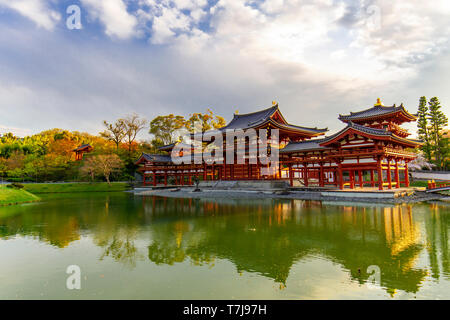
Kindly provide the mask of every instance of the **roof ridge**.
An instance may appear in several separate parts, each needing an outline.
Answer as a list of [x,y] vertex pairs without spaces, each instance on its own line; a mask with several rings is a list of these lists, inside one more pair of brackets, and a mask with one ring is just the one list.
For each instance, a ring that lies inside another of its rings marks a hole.
[[392,106],[376,105],[366,109],[359,111],[355,112],[351,112],[350,110],[350,114],[346,115],[339,114],[340,117],[346,117],[354,115],[357,115],[368,111],[374,109],[383,109],[381,108],[387,109],[392,108],[390,109],[398,108],[400,107],[396,107],[396,104],[395,104]]
[[269,110],[274,108],[274,110],[278,109],[278,104],[274,106],[272,106],[270,107],[265,109],[249,113],[243,114],[234,114],[234,117],[240,117],[244,116],[253,115],[258,113],[262,113],[266,111],[270,111]]

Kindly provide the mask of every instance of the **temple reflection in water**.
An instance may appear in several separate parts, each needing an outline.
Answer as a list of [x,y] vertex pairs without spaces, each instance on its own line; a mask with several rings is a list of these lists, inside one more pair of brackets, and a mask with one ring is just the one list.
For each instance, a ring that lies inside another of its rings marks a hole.
[[133,269],[138,262],[150,261],[157,265],[173,265],[184,262],[213,267],[218,260],[226,260],[233,263],[238,273],[245,272],[255,273],[274,280],[282,286],[289,286],[289,276],[293,266],[306,259],[325,259],[339,265],[349,274],[351,279],[362,284],[368,280],[367,267],[375,265],[381,269],[381,286],[392,295],[397,290],[416,293],[426,277],[450,279],[448,240],[449,221],[448,206],[433,204],[392,206],[293,200],[220,200],[178,199],[147,197],[124,202],[112,197],[106,196],[103,201],[93,198],[89,208],[74,205],[68,210],[63,211],[55,204],[54,210],[39,211],[21,214],[20,208],[10,208],[10,214],[0,218],[0,240],[18,235],[29,236],[62,249],[88,234],[102,251],[99,260],[111,258]]

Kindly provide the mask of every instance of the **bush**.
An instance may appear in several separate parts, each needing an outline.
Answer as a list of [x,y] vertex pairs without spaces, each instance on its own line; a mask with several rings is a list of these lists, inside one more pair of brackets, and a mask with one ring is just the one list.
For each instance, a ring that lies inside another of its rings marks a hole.
[[15,183],[8,184],[7,187],[8,188],[20,189],[24,188],[24,185],[19,183],[13,182]]
[[24,185],[20,183],[15,182],[11,184],[15,189],[23,189],[24,187]]

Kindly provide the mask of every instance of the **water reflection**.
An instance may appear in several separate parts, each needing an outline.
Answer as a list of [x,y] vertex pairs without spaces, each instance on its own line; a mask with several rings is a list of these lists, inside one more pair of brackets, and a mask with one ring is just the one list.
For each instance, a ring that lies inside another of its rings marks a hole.
[[368,280],[367,268],[372,265],[378,265],[381,271],[381,284],[391,295],[397,290],[416,293],[427,276],[439,281],[442,276],[448,282],[450,274],[448,251],[449,206],[441,204],[378,206],[357,205],[350,203],[327,203],[312,201],[288,200],[214,200],[174,199],[151,197],[140,198],[125,194],[86,195],[82,198],[78,197],[53,198],[41,204],[4,208],[0,212],[0,240],[18,236],[27,236],[63,249],[84,236],[92,238],[94,244],[103,250],[98,260],[111,259],[133,269],[139,261],[150,262],[162,266],[188,261],[195,266],[200,265],[212,267],[218,259],[225,259],[233,263],[238,273],[245,271],[260,274],[277,282],[284,288],[294,264],[313,257],[332,261],[346,270],[353,281],[363,283]]

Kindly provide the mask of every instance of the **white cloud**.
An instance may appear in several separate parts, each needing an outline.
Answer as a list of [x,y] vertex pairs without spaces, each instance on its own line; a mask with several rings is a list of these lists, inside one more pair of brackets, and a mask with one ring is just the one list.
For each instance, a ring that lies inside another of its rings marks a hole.
[[45,0],[0,0],[0,7],[6,7],[10,9],[15,10],[23,16],[28,18],[37,24],[38,26],[48,30],[52,30],[56,24],[60,21],[61,15],[57,11],[50,9]]
[[[385,104],[403,103],[414,113],[419,96],[439,96],[447,113],[450,108],[450,96],[446,89],[450,72],[448,40],[449,30],[448,17],[450,10],[443,0],[432,6],[413,0],[412,5],[379,1],[302,0],[264,1],[220,0],[212,8],[203,1],[141,0],[135,5],[126,7],[127,0],[111,0],[119,14],[108,8],[110,1],[81,0],[92,18],[100,20],[109,36],[123,40],[143,34],[151,44],[129,42],[110,56],[111,48],[106,41],[94,42],[88,36],[73,45],[64,34],[28,30],[29,26],[8,26],[0,21],[0,58],[2,69],[0,75],[0,107],[4,116],[0,123],[8,127],[41,129],[58,126],[70,129],[83,129],[94,133],[101,129],[101,119],[111,120],[134,110],[150,119],[158,114],[173,113],[185,115],[211,107],[215,112],[230,119],[234,110],[249,112],[265,107],[276,99],[287,119],[294,124],[327,127],[334,131],[343,126],[336,118],[338,114],[368,108],[380,96]],[[372,29],[367,11],[369,4],[381,7],[380,25]],[[11,83],[28,90],[12,89]]]
[[126,4],[121,0],[80,0],[83,6],[87,8],[89,13],[92,18],[100,20],[105,27],[105,33],[111,37],[116,37],[120,39],[128,39],[138,34],[136,29],[138,22],[137,17],[129,13],[128,13]]
[[190,30],[190,18],[186,15],[181,13],[178,9],[174,8],[163,7],[161,10],[161,15],[154,17],[152,31],[153,31],[152,40],[153,43],[158,44],[165,43],[173,39],[177,31],[183,31],[185,32]]

